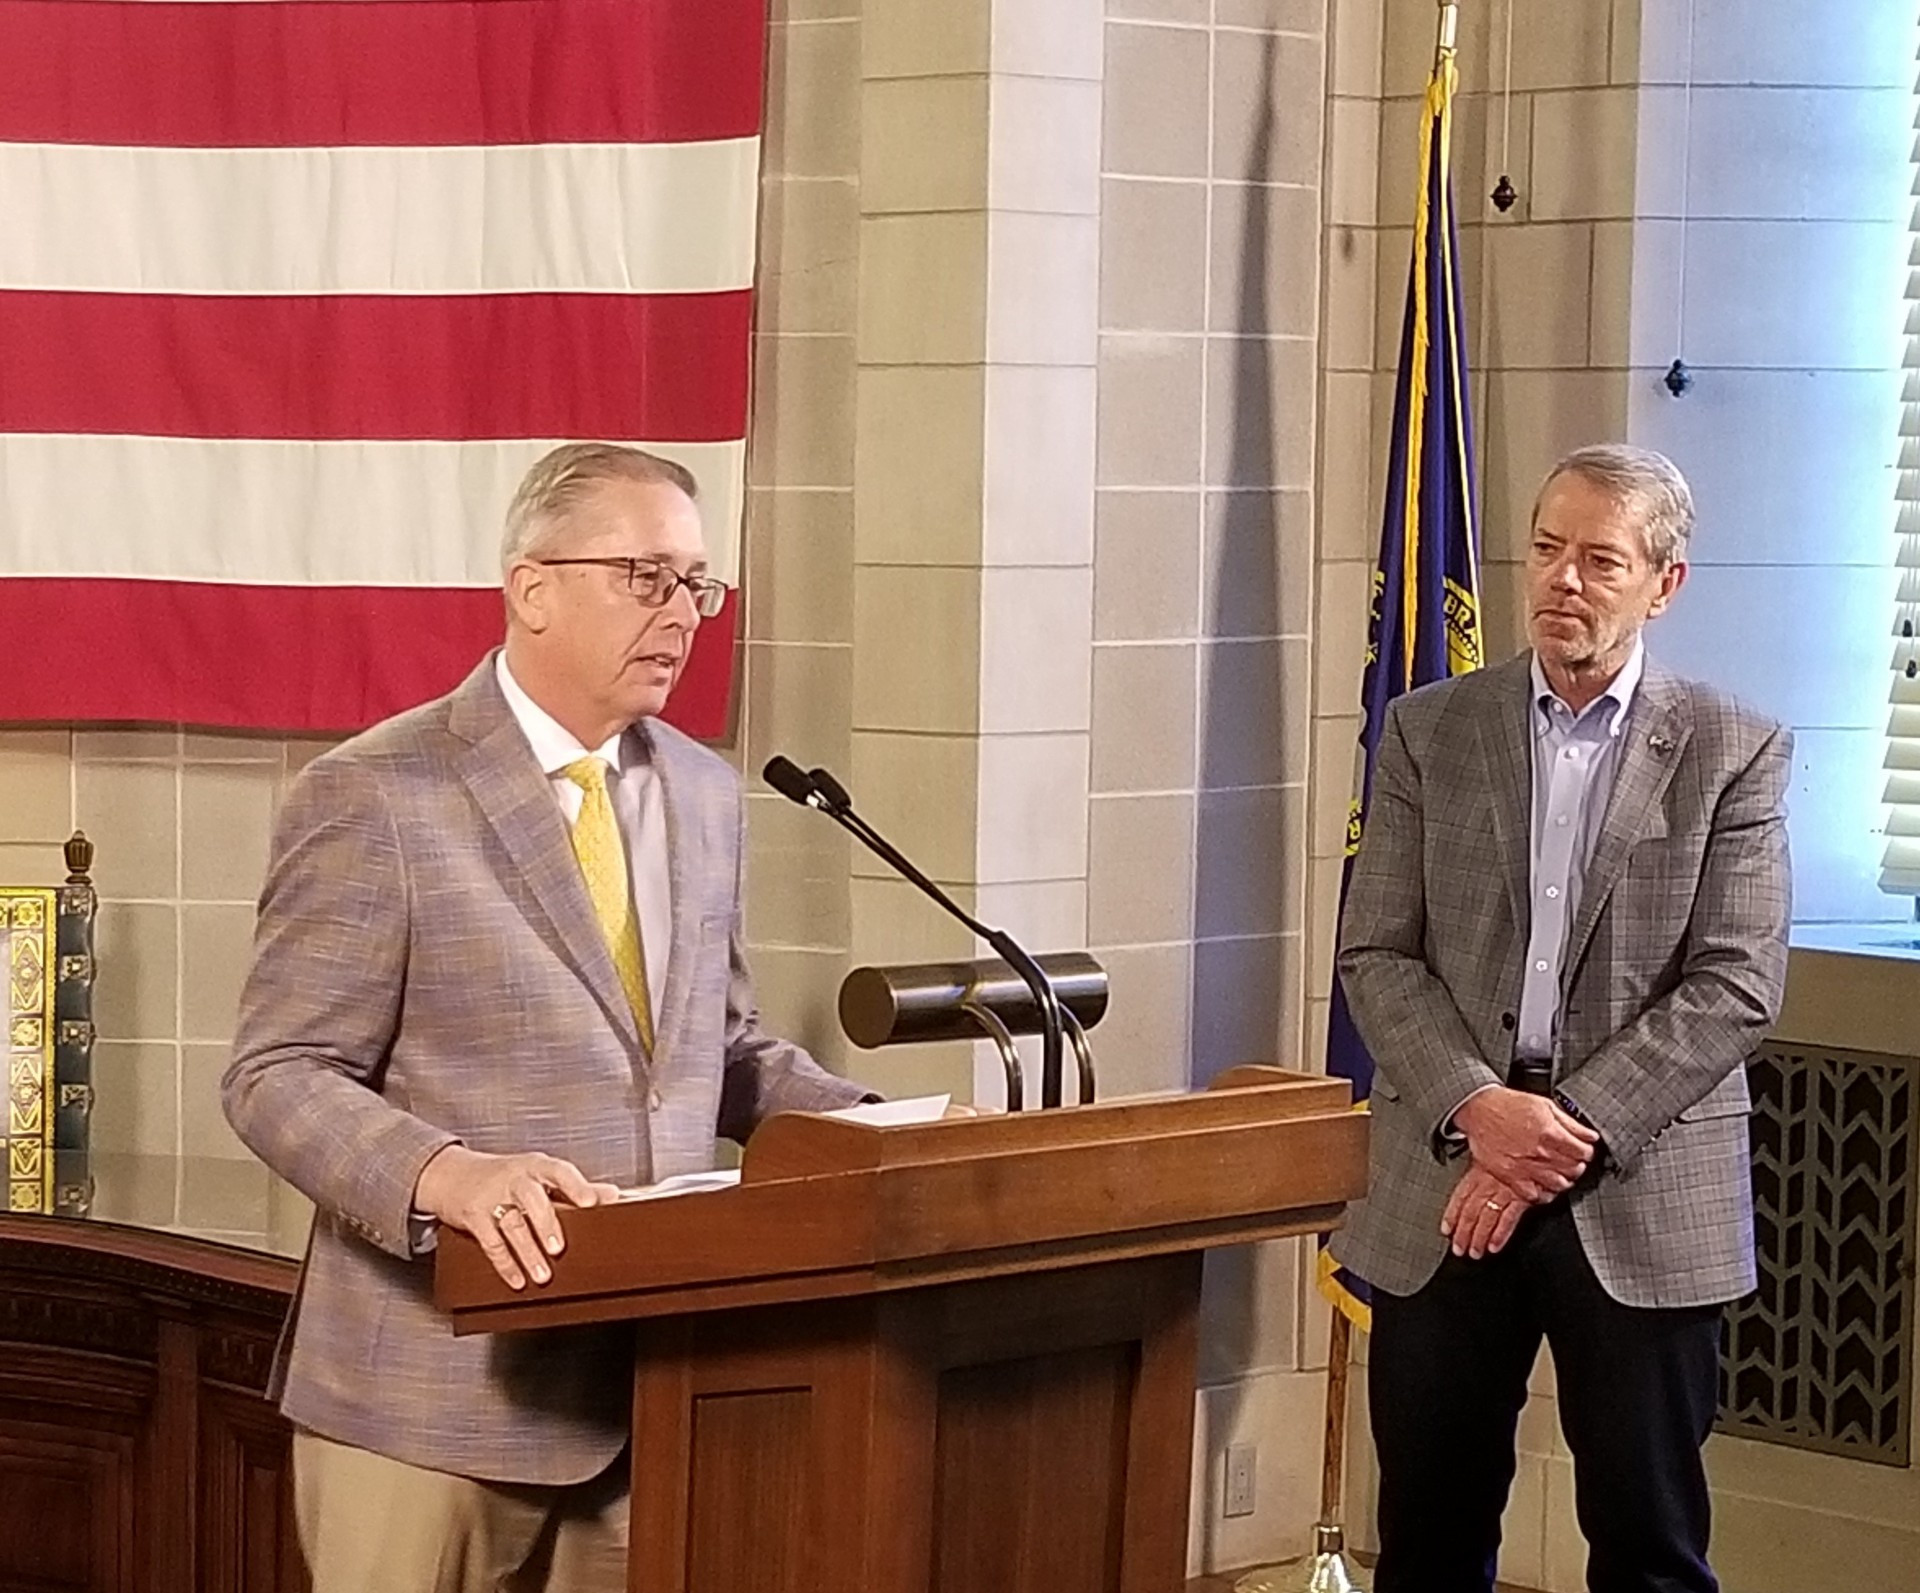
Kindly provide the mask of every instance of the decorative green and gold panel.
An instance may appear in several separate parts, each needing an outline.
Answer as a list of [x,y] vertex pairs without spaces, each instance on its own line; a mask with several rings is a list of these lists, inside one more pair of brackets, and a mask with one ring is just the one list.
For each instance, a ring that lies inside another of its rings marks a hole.
[[3,1139],[7,1209],[16,1212],[85,1211],[91,1202],[87,1158],[92,1100],[91,1064],[94,1036],[91,1011],[95,893],[88,878],[93,848],[80,834],[67,844],[69,879],[60,887],[0,887],[0,971],[5,977],[6,1102]]

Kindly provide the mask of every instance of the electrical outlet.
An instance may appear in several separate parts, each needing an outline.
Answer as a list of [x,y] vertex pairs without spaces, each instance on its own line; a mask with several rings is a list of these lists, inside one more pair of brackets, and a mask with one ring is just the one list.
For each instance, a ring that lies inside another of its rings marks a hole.
[[1253,1444],[1230,1446],[1226,1451],[1223,1514],[1227,1519],[1250,1516],[1255,1512],[1257,1447]]

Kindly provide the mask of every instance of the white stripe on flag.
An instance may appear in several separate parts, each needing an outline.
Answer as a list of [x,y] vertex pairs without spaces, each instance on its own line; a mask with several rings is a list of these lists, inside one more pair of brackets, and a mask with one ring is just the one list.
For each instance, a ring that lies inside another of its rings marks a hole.
[[[504,511],[524,470],[553,444],[545,441],[257,441],[0,434],[0,525],[7,527],[8,576],[103,576],[255,584],[491,586],[499,580],[498,549]],[[698,479],[711,571],[737,585],[745,444],[727,442],[640,444],[686,465]]]
[[736,290],[751,286],[758,182],[757,138],[674,144],[405,148],[173,149],[0,143],[0,288],[199,294],[590,292],[672,293]]

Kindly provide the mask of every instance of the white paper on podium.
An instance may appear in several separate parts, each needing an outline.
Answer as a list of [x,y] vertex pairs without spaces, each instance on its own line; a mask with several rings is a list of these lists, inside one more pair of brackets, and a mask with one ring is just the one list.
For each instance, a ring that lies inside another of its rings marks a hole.
[[900,1100],[868,1103],[830,1111],[822,1115],[877,1126],[900,1126],[938,1120],[946,1114],[951,1100],[950,1095],[942,1094]]
[[[835,1110],[821,1115],[878,1126],[898,1126],[939,1120],[947,1113],[951,1096],[942,1094],[895,1101],[869,1103]],[[619,1196],[621,1202],[652,1200],[736,1187],[740,1181],[740,1170],[736,1168],[692,1172],[675,1175],[654,1184],[621,1190]]]

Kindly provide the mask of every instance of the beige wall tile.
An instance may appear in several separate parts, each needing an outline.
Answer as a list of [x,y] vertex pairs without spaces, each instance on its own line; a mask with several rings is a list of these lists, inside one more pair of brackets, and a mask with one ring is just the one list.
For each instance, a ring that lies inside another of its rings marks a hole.
[[1188,1073],[1192,947],[1183,943],[1130,949],[1097,949],[1095,954],[1109,970],[1110,1004],[1104,1022],[1089,1036],[1096,1061],[1101,1098],[1106,1100],[1186,1088]]
[[[802,808],[781,797],[753,795],[747,802],[748,850],[746,869],[745,923],[750,944],[844,950],[851,942],[851,914],[849,890],[851,839],[824,815]],[[835,768],[850,779],[849,762],[841,759]],[[805,766],[811,761],[804,755],[796,759]]]
[[1380,138],[1381,108],[1377,99],[1335,98],[1329,102],[1327,219],[1333,225],[1374,226],[1377,220],[1380,182]]
[[[1368,230],[1337,226],[1323,233],[1325,262],[1324,363],[1328,371],[1370,373],[1377,363],[1376,330],[1380,318],[1379,235]],[[1404,254],[1398,262],[1404,275]]]
[[752,952],[751,967],[764,1028],[770,1033],[799,1044],[824,1065],[837,1070],[850,1049],[837,1021],[837,990],[848,964],[844,953],[761,946]]
[[1481,575],[1484,641],[1488,658],[1493,661],[1512,656],[1525,645],[1524,564],[1510,561],[1488,561],[1482,564]]
[[1097,371],[1089,366],[992,365],[985,373],[985,516],[980,557],[985,565],[1087,565],[1093,557]]
[[762,184],[761,247],[756,282],[755,312],[759,329],[766,333],[852,332],[855,322],[860,185],[850,181],[824,180],[769,180]]
[[858,428],[855,493],[855,557],[862,562],[968,565],[980,559],[984,491],[985,370],[978,366],[869,368],[858,371]]
[[1637,212],[1636,149],[1641,91],[1629,87],[1537,94],[1532,105],[1532,173],[1528,213],[1534,221],[1630,218]]
[[1113,946],[1182,941],[1193,935],[1193,876],[1195,800],[1191,793],[1150,796],[1102,796],[1093,798],[1089,811],[1088,936],[1093,943]]
[[1279,30],[1314,35],[1320,34],[1326,26],[1327,0],[1216,0],[1215,22],[1224,27]]
[[974,915],[990,927],[1005,929],[1038,956],[1053,951],[1078,951],[1089,942],[1089,884],[1084,879],[1036,881],[1003,881],[980,885],[974,892]]
[[186,1228],[241,1234],[264,1234],[268,1224],[269,1176],[264,1165],[251,1159],[196,1159],[182,1163],[179,1202],[179,1222]]
[[1201,402],[1205,347],[1201,338],[1108,335],[1100,339],[1097,468],[1098,485],[1122,487],[1189,486],[1200,482]]
[[166,1227],[176,1223],[178,1207],[177,1174],[180,1166],[176,1156],[95,1151],[91,1167],[95,1188],[91,1215],[96,1219],[145,1227]]
[[1317,190],[1216,182],[1212,187],[1210,330],[1217,332],[1276,333],[1307,337],[1314,335],[1319,317],[1318,270],[1320,250],[1319,197]]
[[770,0],[769,17],[774,26],[793,21],[808,21],[834,19],[857,19],[861,14],[864,0]]
[[768,43],[764,159],[767,170],[791,176],[849,177],[860,171],[860,76],[861,28],[855,22],[770,29]]
[[998,568],[981,571],[979,727],[983,732],[1084,732],[1090,725],[1090,664],[1093,574],[1090,565],[1076,568]]
[[987,216],[981,212],[867,216],[861,223],[858,354],[863,364],[966,363],[982,358],[987,324]]
[[283,743],[284,773],[289,779],[320,755],[338,745],[341,738],[329,736],[317,737],[290,737]]
[[1591,314],[1590,363],[1597,368],[1650,367],[1662,372],[1681,347],[1681,296],[1685,223],[1643,218],[1631,222],[1597,223],[1594,228],[1594,257]]
[[988,199],[989,77],[974,75],[961,77],[914,77],[867,82],[861,92],[861,141],[858,190],[859,209],[865,214],[985,209]]
[[1307,992],[1318,994],[1330,991],[1333,979],[1344,857],[1315,857],[1308,866],[1308,919],[1305,926],[1307,954],[1305,981]]
[[1321,175],[1321,113],[1324,100],[1323,42],[1312,37],[1219,31],[1214,35],[1212,173],[1216,179],[1289,183],[1318,187]]
[[988,239],[986,351],[989,361],[1060,366],[1094,365],[1098,356],[1099,221],[1096,215],[1048,215],[999,210],[991,216]]
[[1156,181],[1109,178],[1102,183],[1099,319],[1103,329],[1126,331],[1200,331],[1204,325],[1207,278],[1207,187],[1201,182]]
[[[1094,29],[1093,80],[997,75],[992,80],[989,203],[993,209],[1096,216],[1100,207],[1102,109],[1099,28]],[[1024,9],[1040,14],[1055,7],[1034,7],[1020,0]]]
[[776,752],[784,752],[806,766],[846,767],[851,752],[852,648],[842,645],[750,643],[747,650],[747,765],[756,770]]
[[1332,94],[1378,99],[1383,89],[1383,39],[1385,0],[1330,0],[1329,33],[1329,80]]
[[279,773],[272,764],[186,764],[180,775],[180,839],[181,895],[188,900],[255,902],[264,881],[278,796]]
[[[1229,1247],[1207,1252],[1200,1310],[1198,1379],[1203,1386],[1242,1376],[1251,1368],[1294,1368],[1299,1356],[1298,1271],[1301,1264],[1299,1246],[1291,1240]],[[1290,1435],[1283,1447],[1291,1451],[1296,1435]]]
[[232,1038],[240,994],[251,964],[254,911],[250,906],[186,904],[181,908],[181,1035],[187,1041],[227,1042]]
[[1315,858],[1343,858],[1348,818],[1360,771],[1359,735],[1363,719],[1358,715],[1315,717],[1312,729],[1312,807],[1309,855]]
[[871,0],[862,8],[862,68],[866,78],[981,73],[989,68],[990,5],[984,0],[888,0],[875,5]]
[[1512,72],[1515,89],[1559,88],[1604,85],[1610,81],[1610,50],[1613,6],[1605,0],[1591,0],[1587,3],[1555,7],[1551,11],[1537,10],[1514,27]]
[[1051,0],[1040,6],[1028,0],[992,0],[991,56],[995,72],[1098,81],[1101,75],[1103,0]]
[[788,337],[756,337],[749,479],[754,486],[845,487],[852,485],[855,340],[852,336]]
[[1315,631],[1314,714],[1319,715],[1350,715],[1358,711],[1365,654],[1369,606],[1370,565],[1357,560],[1322,563],[1317,597],[1318,621]]
[[173,1157],[179,1148],[180,1048],[169,1042],[117,1042],[101,1040],[92,1057],[92,1077],[95,1099],[90,1132],[92,1149],[96,1155],[122,1153]]
[[1301,926],[1305,853],[1300,790],[1273,788],[1201,793],[1199,797],[1193,896],[1193,933],[1198,939],[1297,932]]
[[977,726],[980,707],[980,571],[963,569],[862,566],[855,573],[854,725],[862,729],[969,732]]
[[179,759],[181,736],[177,727],[143,728],[77,728],[74,733],[74,755],[77,761],[99,761],[118,762],[151,761],[173,762]]
[[80,763],[75,775],[75,821],[98,847],[93,876],[103,897],[122,899],[170,899],[178,895],[178,838],[177,769],[171,764]]
[[1488,369],[1496,371],[1524,368],[1576,369],[1587,364],[1593,229],[1587,224],[1570,223],[1493,229],[1486,239],[1487,269],[1492,273],[1490,294],[1484,311]]
[[1196,734],[1197,651],[1191,644],[1102,646],[1093,649],[1092,789],[1097,792],[1192,790],[1196,774]]
[[1192,1078],[1196,1087],[1231,1065],[1272,1061],[1292,1050],[1298,1039],[1282,1042],[1282,1034],[1298,1032],[1300,992],[1300,936],[1283,936],[1252,939],[1200,940],[1194,946],[1194,985],[1192,1023]]
[[1196,635],[1199,612],[1202,495],[1194,491],[1149,491],[1105,490],[1096,495],[1096,545],[1094,568],[1094,638],[1102,641],[1175,639]]
[[1201,635],[1216,638],[1264,638],[1306,635],[1310,625],[1314,554],[1311,494],[1303,491],[1255,491],[1208,494],[1206,502],[1206,534]]
[[765,641],[850,643],[853,635],[852,603],[854,494],[841,491],[792,492],[776,490],[754,490],[748,495],[745,546],[745,601],[748,639]]
[[1522,1453],[1518,1459],[1502,1522],[1497,1569],[1501,1582],[1533,1588],[1544,1586],[1544,1543],[1547,1496],[1546,1461],[1535,1455]]
[[1211,0],[1107,0],[1107,14],[1110,19],[1175,22],[1193,25],[1206,25],[1210,20]]
[[94,994],[94,1021],[102,1041],[171,1041],[179,1035],[178,909],[170,904],[127,904],[109,901],[102,903],[96,927],[97,977]]
[[[976,955],[973,934],[907,881],[889,873],[884,877],[856,877],[851,883],[853,922],[851,966],[859,966],[970,959]],[[964,910],[974,911],[974,887],[946,879],[940,883]],[[924,869],[926,865],[911,831],[900,833],[897,840]],[[877,826],[893,840],[896,833],[884,825]]]
[[282,742],[280,738],[249,731],[231,730],[188,730],[181,734],[181,754],[186,761],[200,763],[277,763],[281,756]]
[[62,884],[67,876],[62,847],[50,841],[34,842],[0,842],[0,882],[17,887],[36,887]]
[[[851,787],[861,811],[881,833],[896,843],[928,875],[941,883],[972,882],[975,878],[980,753],[978,740],[970,733],[947,736],[888,734],[863,730],[853,736]],[[860,879],[888,879],[894,875],[890,866],[859,847],[851,853],[853,874]]]
[[1312,482],[1316,377],[1315,343],[1306,339],[1256,338],[1210,338],[1207,344],[1206,479],[1210,486],[1310,487]]
[[1480,417],[1482,459],[1483,547],[1489,560],[1523,557],[1533,502],[1546,471],[1567,452],[1586,444],[1624,436],[1627,391],[1625,373],[1607,372],[1495,370],[1490,376],[1489,397]]
[[229,1125],[222,1109],[220,1083],[232,1055],[229,1046],[213,1044],[185,1044],[181,1049],[181,1151],[187,1156],[251,1160],[251,1154]]
[[1109,175],[1208,176],[1209,39],[1204,31],[1111,23],[1105,33],[1103,171]]
[[846,1073],[890,1099],[910,1099],[943,1093],[964,1104],[973,1099],[975,1072],[973,1048],[960,1042],[892,1047],[872,1052],[847,1051]]
[[983,734],[979,741],[979,802],[976,878],[988,883],[1086,878],[1088,852],[1089,738],[1083,734]]
[[1330,998],[1314,994],[1314,987],[1309,986],[1303,1051],[1296,1065],[1308,1071],[1325,1071],[1330,1008]]
[[73,770],[70,732],[63,730],[15,730],[0,732],[0,842],[64,842],[73,829]]
[[1318,507],[1319,553],[1325,559],[1368,559],[1379,545],[1380,498],[1385,484],[1374,479],[1380,472],[1373,425],[1373,378],[1360,372],[1329,371],[1322,378]]
[[309,1236],[315,1212],[314,1203],[283,1180],[270,1174],[269,1183],[267,1236],[281,1254],[298,1254],[303,1250]]

